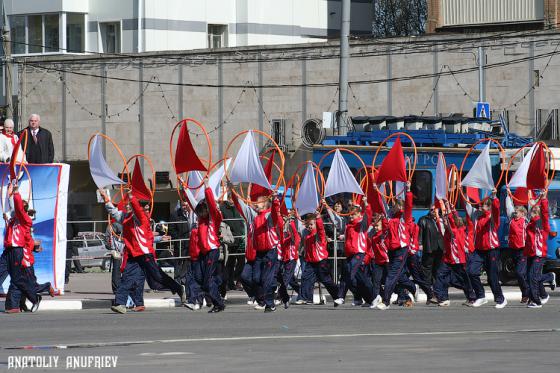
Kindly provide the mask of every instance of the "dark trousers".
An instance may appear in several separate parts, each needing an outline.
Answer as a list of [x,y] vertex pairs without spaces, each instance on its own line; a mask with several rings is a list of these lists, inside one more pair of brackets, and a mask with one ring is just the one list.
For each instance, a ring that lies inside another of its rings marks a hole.
[[[364,254],[360,253],[346,258],[343,264],[342,268],[342,272],[340,277],[338,298],[346,299],[345,298],[347,294],[348,290],[350,290],[355,300],[361,300],[363,296],[358,292],[358,286],[357,273],[363,264]],[[372,296],[369,293],[368,296]]]
[[333,299],[337,299],[339,291],[331,276],[331,270],[327,260],[326,259],[316,263],[306,262],[305,267],[302,274],[301,295],[303,299],[309,302],[313,302],[313,290],[315,282],[318,281],[323,284]]
[[443,251],[439,250],[434,251],[430,252],[426,252],[424,247],[421,260],[422,271],[426,280],[431,286],[435,281],[438,267],[442,263]]
[[382,286],[385,282],[387,274],[387,264],[383,264],[383,265],[372,262],[371,267],[372,289],[373,290],[372,295],[374,299],[381,294]]
[[188,303],[195,304],[203,305],[203,294],[202,290],[203,278],[202,262],[199,260],[193,260],[191,259],[190,263],[189,268],[186,275],[186,284],[189,294]]
[[[434,297],[434,292],[432,288],[431,281],[426,278],[425,273],[422,266],[421,259],[416,255],[411,255],[409,254],[406,261],[406,268],[414,283],[418,285],[427,296],[428,300]],[[399,299],[403,300],[402,299],[401,294],[399,291]],[[413,292],[415,293],[416,288]]]
[[202,289],[210,298],[215,307],[224,307],[224,303],[219,291],[219,287],[222,282],[217,273],[218,270],[219,250],[211,250],[205,254],[201,254],[199,259],[201,262],[203,279],[202,284]]
[[146,254],[139,257],[143,259],[139,261],[139,263],[144,273],[149,286],[153,289],[157,290],[168,289],[174,294],[179,294],[182,290],[180,284],[173,279],[165,273],[163,271],[158,265],[153,255],[151,254]]
[[410,275],[405,263],[405,266],[402,271],[395,288],[395,292],[397,293],[399,303],[403,302],[408,299],[407,293],[406,291],[414,295],[416,294],[416,286],[414,282],[410,279]]
[[22,265],[23,255],[23,248],[19,247],[15,247],[7,249],[6,258],[8,265],[8,273],[10,277],[10,284],[6,300],[5,309],[15,308],[19,308],[19,301],[15,304],[10,302],[13,293],[18,291],[33,303],[37,303],[37,295],[36,291],[35,278],[30,276],[30,272]]
[[[23,268],[26,277],[33,283],[35,288],[34,290],[36,294],[48,293],[51,287],[51,283],[47,282],[42,284],[39,284],[36,277],[33,266],[29,267]],[[18,307],[15,305],[20,305],[20,308],[25,308],[25,303],[26,297],[22,296],[24,294],[15,286],[9,293],[7,301],[9,305],[13,306],[13,308]]]
[[500,254],[498,249],[494,249],[490,250],[475,250],[469,257],[467,265],[467,270],[476,298],[479,299],[485,297],[485,291],[480,279],[481,271],[483,267],[487,274],[489,284],[496,303],[502,303],[504,299],[501,286],[499,282],[499,268]]
[[299,294],[299,286],[297,290],[294,287],[294,275],[297,263],[297,260],[289,260],[281,263],[277,278],[280,284],[278,292],[280,296],[283,303],[288,303],[290,299],[288,292],[288,286],[291,285]]
[[0,287],[2,287],[2,285],[8,276],[8,268],[7,251],[8,250],[4,249],[0,257]]
[[120,268],[122,264],[122,258],[116,258],[112,257],[111,260],[112,273],[111,274],[111,281],[113,294],[116,294],[116,292],[120,284],[121,280],[121,273]]
[[250,298],[256,298],[257,294],[257,288],[260,276],[260,265],[256,259],[255,261],[249,262],[247,261],[244,265],[242,272],[240,276],[240,280],[245,291]]
[[527,257],[523,254],[523,250],[511,249],[511,257],[514,263],[516,275],[519,287],[521,291],[523,299],[529,297],[529,293],[527,275]]
[[460,289],[464,292],[466,299],[473,302],[476,298],[472,290],[469,277],[466,271],[466,264],[450,264],[442,262],[439,268],[433,290],[438,301],[441,302],[449,300],[448,288],[451,285]]
[[387,269],[387,273],[385,285],[383,293],[383,302],[388,306],[390,303],[391,296],[395,289],[403,271],[406,262],[408,247],[400,248],[394,250],[388,250],[389,261]]
[[115,294],[115,305],[126,305],[129,296],[131,297],[136,307],[137,306],[144,306],[144,301],[143,297],[144,285],[146,276],[141,264],[144,260],[144,256],[137,257],[130,257],[127,261]]
[[256,265],[259,266],[258,272],[260,272],[259,281],[257,287],[257,297],[258,299],[262,298],[267,308],[274,308],[274,297],[277,283],[276,278],[278,268],[277,265],[278,260],[276,247],[267,251],[257,252],[257,256]]
[[[536,304],[541,305],[541,298],[546,298],[548,295],[544,287],[543,282],[543,276],[542,272],[544,264],[544,259],[540,257],[531,257],[527,258],[528,264],[527,277],[529,288],[529,297],[530,301]],[[550,280],[551,280],[551,275],[550,278],[544,278]]]

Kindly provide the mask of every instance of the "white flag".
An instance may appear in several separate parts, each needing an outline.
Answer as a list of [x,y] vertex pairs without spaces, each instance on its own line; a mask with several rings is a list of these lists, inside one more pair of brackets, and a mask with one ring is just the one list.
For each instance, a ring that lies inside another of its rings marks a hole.
[[523,159],[522,162],[511,178],[509,183],[509,187],[512,188],[522,187],[527,188],[527,177],[530,166],[531,161],[534,153],[538,144],[534,144],[530,149]]
[[189,200],[191,200],[191,204],[195,207],[204,198],[204,194],[203,177],[201,171],[189,171],[187,175],[187,184],[190,189],[186,189],[188,197],[189,192],[190,194]]
[[216,199],[220,197],[222,193],[222,181],[226,170],[229,166],[231,162],[231,158],[227,158],[218,169],[214,171],[210,177],[208,182],[209,186],[212,190]]
[[90,151],[89,167],[92,178],[98,189],[103,189],[108,186],[125,184],[110,168],[104,158],[103,155],[100,143],[98,140],[99,136],[95,136],[92,141]]
[[436,169],[436,199],[443,200],[446,198],[447,192],[447,177],[446,173],[447,173],[444,155],[440,152],[438,155],[438,161]]
[[341,193],[351,193],[363,195],[363,192],[338,148],[335,152],[332,164],[325,185],[325,197],[327,197]]
[[254,140],[252,131],[249,130],[241,146],[233,163],[230,175],[230,181],[233,183],[238,183],[247,182],[257,184],[268,189],[272,189],[263,169],[259,156],[257,148]]
[[472,187],[480,189],[489,190],[493,190],[495,187],[492,175],[490,156],[489,152],[491,143],[490,141],[475,161],[471,169],[462,181],[461,185],[465,187]]
[[308,161],[305,174],[301,183],[295,204],[295,208],[297,209],[299,215],[302,216],[309,213],[315,213],[319,205],[319,199],[317,189],[316,179],[314,170],[312,164]]

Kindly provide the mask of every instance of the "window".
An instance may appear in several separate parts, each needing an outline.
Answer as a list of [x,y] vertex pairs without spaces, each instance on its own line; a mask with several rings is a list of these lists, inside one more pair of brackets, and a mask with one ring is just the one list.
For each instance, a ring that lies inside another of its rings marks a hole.
[[43,53],[42,26],[42,15],[33,15],[27,17],[28,39],[28,53]]
[[11,28],[10,33],[12,44],[12,54],[22,54],[26,53],[26,37],[25,33],[26,27],[25,25],[26,21],[26,16],[10,16],[10,24]]
[[45,15],[44,20],[45,52],[58,52],[60,43],[59,42],[59,14],[53,14],[51,15]]
[[271,136],[274,140],[279,146],[284,146],[285,144],[285,120],[283,119],[273,119],[271,122]]
[[112,23],[99,23],[101,38],[102,52],[107,53],[121,53],[120,39],[121,29],[119,21]]
[[68,13],[67,16],[66,26],[67,40],[67,52],[76,52],[80,53],[84,52],[85,46],[85,29],[84,14]]
[[208,24],[208,48],[214,49],[215,48],[222,48],[228,46],[228,36],[227,25],[216,25]]
[[414,195],[414,208],[429,208],[432,203],[432,175],[430,171],[424,170],[419,170],[414,172],[411,183],[411,188]]

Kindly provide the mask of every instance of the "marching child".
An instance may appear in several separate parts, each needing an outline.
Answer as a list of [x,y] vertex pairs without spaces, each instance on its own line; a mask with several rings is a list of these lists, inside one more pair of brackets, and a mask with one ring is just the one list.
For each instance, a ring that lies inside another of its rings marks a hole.
[[509,225],[508,244],[514,264],[519,287],[522,295],[521,303],[528,303],[529,297],[529,291],[527,281],[527,258],[524,253],[524,249],[526,245],[527,231],[527,209],[523,206],[516,206],[511,218]]
[[290,283],[294,288],[295,282],[293,281],[295,271],[299,257],[299,251],[301,240],[293,212],[291,212],[285,217],[283,237],[281,245],[282,247],[282,261],[278,275],[278,280],[280,284],[278,291],[285,309],[288,309],[290,298],[287,290]]

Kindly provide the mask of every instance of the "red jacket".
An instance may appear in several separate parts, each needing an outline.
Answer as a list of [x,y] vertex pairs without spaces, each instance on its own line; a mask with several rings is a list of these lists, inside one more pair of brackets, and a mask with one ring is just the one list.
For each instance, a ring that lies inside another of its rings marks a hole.
[[382,230],[371,235],[371,245],[374,259],[374,263],[380,265],[384,265],[389,262],[387,244],[386,246],[385,232]]
[[318,218],[316,221],[316,228],[312,231],[305,230],[303,237],[305,256],[305,261],[309,263],[315,263],[319,262],[328,258],[327,243],[325,231],[322,219]]
[[198,228],[194,226],[191,230],[190,236],[189,249],[189,256],[191,257],[191,261],[195,261],[199,260],[200,250],[198,242]]
[[498,198],[495,198],[492,202],[492,207],[490,212],[477,211],[475,214],[474,223],[474,239],[475,249],[478,250],[485,251],[495,249],[499,247],[498,231],[500,222],[499,215],[500,217],[500,203]]
[[346,225],[345,234],[345,241],[344,245],[346,258],[359,253],[366,253],[368,236],[368,230],[372,217],[371,207],[368,205],[365,210],[365,214],[359,219],[350,220]]
[[530,220],[527,226],[527,236],[526,245],[524,249],[524,255],[528,257],[547,257],[547,242],[550,231],[548,204],[548,200],[543,198],[540,203],[541,211],[541,217],[535,217]]
[[474,252],[475,248],[474,241],[474,225],[471,218],[469,214],[467,212],[466,219],[467,227],[466,231],[465,240],[465,252],[471,253]]
[[[466,252],[465,248],[466,242],[466,235],[467,237],[465,226],[459,227],[455,224],[454,216],[456,212],[448,214],[449,224],[443,236],[444,240],[444,247],[443,262],[450,264],[466,264]],[[438,224],[438,228],[442,231],[443,227]]]
[[412,220],[413,193],[407,191],[405,199],[404,212],[399,212],[387,221],[387,243],[389,251],[407,247],[410,245],[410,234],[407,226]]
[[212,250],[218,249],[220,245],[219,238],[219,231],[222,220],[222,215],[216,204],[213,192],[211,188],[206,188],[204,189],[206,203],[208,207],[209,215],[205,218],[198,217],[198,223],[197,221],[198,228],[196,231],[197,237],[196,241],[197,249],[203,256]]
[[[33,246],[33,239],[31,235],[32,220],[26,212],[25,212],[22,198],[18,192],[14,192],[13,196],[14,206],[14,214],[15,216],[8,220],[5,230],[4,244],[4,248],[22,247],[24,252],[24,257],[22,263],[23,267],[30,267],[34,261],[32,252]],[[31,251],[28,250],[31,244]]]
[[509,248],[516,250],[520,250],[524,248],[526,244],[527,232],[526,234],[527,224],[527,220],[523,217],[518,217],[510,220],[509,231],[509,236],[508,240]]
[[408,251],[409,255],[414,255],[418,253],[419,247],[418,236],[419,238],[419,226],[412,221],[411,220],[408,224],[408,229],[410,236],[410,243],[408,247]]
[[301,242],[300,236],[296,226],[296,223],[293,219],[289,221],[288,229],[285,230],[282,242],[282,261],[287,262],[293,260],[298,260],[299,256],[298,250]]
[[149,254],[155,255],[153,244],[153,234],[151,228],[149,219],[136,198],[133,195],[130,199],[130,203],[132,207],[132,213],[125,217],[122,223],[123,228],[122,233],[123,240],[125,244],[125,254],[131,255],[133,257]]

